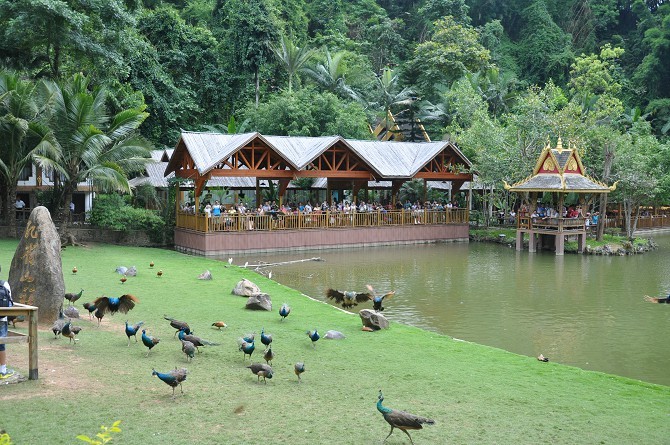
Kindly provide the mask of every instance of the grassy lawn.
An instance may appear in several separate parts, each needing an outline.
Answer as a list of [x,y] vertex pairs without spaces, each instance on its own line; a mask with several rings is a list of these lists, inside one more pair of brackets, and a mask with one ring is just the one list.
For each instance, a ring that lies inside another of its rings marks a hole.
[[[54,337],[48,325],[40,328],[39,380],[0,386],[0,428],[6,428],[15,444],[73,444],[78,433],[93,437],[101,426],[120,420],[121,432],[114,435],[113,444],[354,444],[381,443],[390,430],[375,406],[379,389],[384,390],[385,405],[435,419],[436,424],[411,433],[416,444],[599,444],[668,443],[670,432],[670,388],[545,362],[395,323],[387,331],[362,332],[359,317],[324,304],[242,268],[166,250],[96,245],[66,249],[62,255],[67,292],[85,291],[77,305],[83,317],[76,323],[84,327],[75,346]],[[252,361],[262,363],[261,327],[274,336],[274,377],[263,385],[244,367],[250,363],[237,348],[237,337],[256,331],[257,348]],[[102,295],[117,296],[127,293],[137,296],[141,302],[128,314],[107,315],[99,328],[89,320],[80,304]],[[221,345],[206,347],[189,363],[163,314],[188,321],[197,335]],[[246,276],[273,299],[273,312],[245,311],[245,298],[230,295],[235,284]],[[147,331],[162,340],[149,354],[141,342],[127,346],[123,321],[144,321]],[[163,371],[186,366],[190,372],[183,391],[172,401],[172,389],[151,374],[152,368]],[[27,345],[9,345],[9,365],[27,375]],[[317,328],[322,335],[331,328],[345,333],[345,340],[319,340],[314,348],[304,332]],[[5,279],[17,242],[0,240],[1,277]],[[137,265],[138,275],[121,284],[115,267]],[[386,444],[407,444],[410,440],[397,428]],[[292,371],[296,361],[306,362],[301,385]],[[277,312],[283,301],[292,306],[292,313],[282,322]],[[207,268],[214,274],[211,282],[196,279]],[[220,332],[210,325],[221,319],[229,326]],[[156,278],[156,269],[164,270],[162,278]],[[75,276],[70,271],[74,265],[79,269]]]

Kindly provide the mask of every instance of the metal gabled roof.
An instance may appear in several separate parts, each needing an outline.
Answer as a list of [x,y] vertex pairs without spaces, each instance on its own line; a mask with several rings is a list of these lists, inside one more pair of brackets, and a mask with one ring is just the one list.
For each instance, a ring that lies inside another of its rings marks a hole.
[[[347,144],[376,171],[384,178],[411,178],[423,167],[449,145],[449,141],[427,142],[407,142],[381,141],[347,140]],[[465,161],[469,163],[461,153],[456,151]]]
[[231,134],[209,133],[193,132],[181,131],[181,139],[185,144],[199,174],[202,175],[206,173],[219,163],[227,159],[234,153],[256,137],[261,136],[257,132],[241,134]]
[[283,157],[296,167],[297,170],[301,170],[316,158],[343,138],[337,136],[314,137],[294,136],[263,136],[268,143]]
[[130,179],[129,184],[134,187],[147,183],[157,188],[168,188],[168,179],[174,177],[174,172],[171,172],[168,176],[164,176],[165,169],[167,168],[168,162],[150,162],[145,165],[145,169],[146,175]]

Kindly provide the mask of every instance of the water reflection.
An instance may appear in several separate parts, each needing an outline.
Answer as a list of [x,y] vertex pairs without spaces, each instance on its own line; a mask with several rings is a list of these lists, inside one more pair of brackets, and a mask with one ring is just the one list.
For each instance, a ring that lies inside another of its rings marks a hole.
[[[670,386],[670,358],[663,340],[668,338],[670,322],[670,305],[657,305],[644,302],[643,295],[665,296],[670,290],[670,263],[667,259],[670,235],[655,237],[661,248],[654,252],[630,257],[604,257],[517,252],[508,247],[488,244],[436,244],[263,255],[239,256],[235,264],[282,261],[318,256],[325,261],[300,263],[273,267],[273,279],[323,301],[328,288],[363,291],[368,282],[380,292],[396,289],[396,295],[386,303],[384,314],[391,319],[466,340],[496,347],[529,356],[543,354],[556,362],[630,377]],[[366,303],[357,308],[372,307]]]

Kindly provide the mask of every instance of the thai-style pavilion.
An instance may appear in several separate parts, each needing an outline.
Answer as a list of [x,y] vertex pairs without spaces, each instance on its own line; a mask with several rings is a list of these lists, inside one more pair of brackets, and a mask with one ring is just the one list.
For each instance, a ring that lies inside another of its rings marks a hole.
[[[359,190],[387,181],[395,198],[403,183],[413,179],[450,182],[452,191],[457,191],[467,181],[471,181],[470,162],[451,141],[416,143],[345,139],[339,136],[313,137],[266,136],[258,133],[234,134],[203,133],[183,131],[164,172],[166,177],[170,174],[193,181],[195,189],[195,210],[200,208],[200,197],[209,180],[217,178],[254,178],[258,205],[260,205],[261,181],[277,180],[280,204],[291,180],[305,177],[325,179],[328,198],[333,190],[351,190],[354,198]],[[268,251],[288,248],[301,249],[433,241],[438,240],[468,240],[468,209],[456,209],[438,214],[414,214],[402,211],[355,213],[348,215],[321,213],[306,215],[269,215],[247,214],[226,215],[220,218],[209,218],[204,214],[184,212],[179,201],[181,193],[177,193],[177,222],[175,232],[175,246],[180,250],[207,255],[216,255],[245,251]]]
[[[541,152],[531,176],[512,185],[505,183],[505,189],[512,192],[528,194],[530,205],[526,211],[520,212],[517,218],[516,251],[522,251],[524,234],[529,234],[529,252],[536,252],[539,247],[550,244],[548,242],[552,237],[556,255],[563,255],[566,236],[576,236],[578,241],[578,249],[581,254],[585,247],[587,233],[586,216],[582,211],[576,217],[568,218],[563,215],[565,196],[569,193],[577,193],[580,197],[579,210],[585,208],[585,199],[586,195],[608,193],[614,190],[616,185],[608,186],[588,176],[578,151],[572,144],[565,149],[559,137],[556,147],[552,148],[549,142]],[[553,193],[557,198],[557,216],[534,216],[537,206],[538,196],[544,193]]]

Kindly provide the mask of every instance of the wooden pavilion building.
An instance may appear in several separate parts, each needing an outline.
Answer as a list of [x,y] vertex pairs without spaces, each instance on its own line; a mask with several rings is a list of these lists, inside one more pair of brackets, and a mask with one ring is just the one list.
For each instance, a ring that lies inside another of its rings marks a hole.
[[[586,216],[581,209],[585,209],[586,195],[608,193],[614,190],[617,185],[608,186],[588,176],[577,149],[573,146],[564,149],[560,137],[554,149],[548,142],[538,158],[536,165],[531,176],[513,185],[504,184],[506,190],[529,195],[530,206],[525,212],[519,212],[517,220],[516,251],[523,250],[524,233],[529,235],[529,252],[536,252],[540,247],[553,245],[556,255],[563,255],[566,236],[577,236],[579,253],[583,253],[587,235]],[[539,194],[552,193],[556,197],[557,215],[535,215]],[[565,197],[568,193],[575,193],[580,196],[577,217],[566,217],[563,213]]]
[[[208,182],[215,178],[253,178],[256,186],[256,205],[260,206],[261,182],[278,181],[279,206],[291,180],[305,177],[326,179],[327,197],[331,197],[331,190],[351,190],[354,201],[359,190],[367,188],[370,183],[389,182],[394,200],[403,183],[416,178],[426,181],[451,182],[451,191],[458,191],[466,181],[472,181],[469,161],[451,141],[416,143],[345,139],[339,136],[307,137],[267,136],[258,133],[234,134],[203,133],[183,131],[164,173],[193,181],[195,192],[195,209],[200,209],[200,197]],[[209,217],[196,211],[188,213],[182,208],[181,193],[177,193],[175,243],[177,250],[209,256],[232,254],[238,252],[325,248],[454,240],[466,241],[468,237],[468,209],[452,209],[448,211],[417,214],[410,211],[393,210],[362,213],[338,214],[329,211],[289,215],[225,214],[218,218]]]

